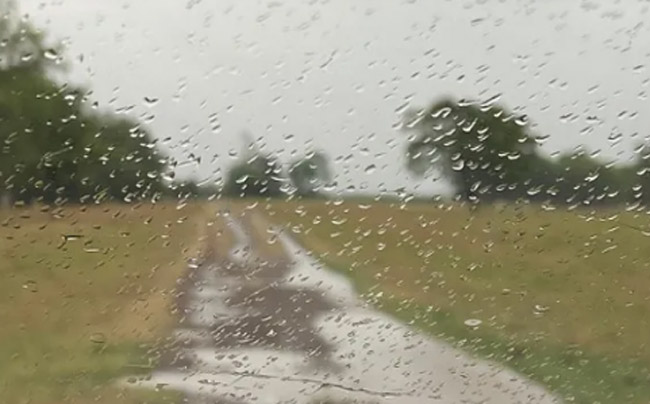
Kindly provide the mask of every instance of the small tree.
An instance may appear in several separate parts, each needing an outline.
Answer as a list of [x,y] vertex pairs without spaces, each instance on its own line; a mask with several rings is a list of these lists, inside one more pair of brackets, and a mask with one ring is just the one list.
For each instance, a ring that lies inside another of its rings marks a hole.
[[322,193],[323,186],[331,180],[332,176],[327,156],[321,152],[311,152],[305,158],[295,161],[291,166],[289,170],[289,177],[298,195],[305,197],[312,197]]
[[284,194],[283,185],[286,181],[282,175],[282,170],[275,158],[257,153],[247,157],[230,168],[226,178],[224,190],[225,194],[232,196],[241,197],[262,196],[277,197]]

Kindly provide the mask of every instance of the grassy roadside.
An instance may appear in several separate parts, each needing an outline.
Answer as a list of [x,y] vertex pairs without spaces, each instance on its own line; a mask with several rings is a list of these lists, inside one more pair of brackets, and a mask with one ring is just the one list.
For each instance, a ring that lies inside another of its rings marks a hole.
[[153,205],[104,205],[85,208],[72,206],[48,210],[36,208],[9,209],[0,211],[0,272],[3,280],[0,284],[0,315],[3,325],[0,330],[0,401],[10,403],[119,403],[166,402],[176,397],[172,394],[112,388],[112,378],[129,373],[147,372],[154,364],[168,331],[175,321],[173,309],[177,281],[187,268],[186,260],[200,252],[211,208],[199,204],[177,205],[172,202]]
[[[563,395],[572,403],[646,403],[650,397],[650,350],[647,345],[650,337],[647,314],[650,309],[648,266],[650,262],[650,250],[645,248],[648,239],[640,229],[650,228],[650,219],[647,215],[630,212],[547,211],[533,206],[486,207],[473,213],[464,207],[425,204],[399,205],[387,203],[302,201],[285,202],[276,201],[258,206],[273,222],[290,228],[296,237],[329,266],[350,276],[359,291],[378,306],[407,322],[483,356],[505,363]],[[464,322],[469,319],[481,320],[479,327],[468,327]]]

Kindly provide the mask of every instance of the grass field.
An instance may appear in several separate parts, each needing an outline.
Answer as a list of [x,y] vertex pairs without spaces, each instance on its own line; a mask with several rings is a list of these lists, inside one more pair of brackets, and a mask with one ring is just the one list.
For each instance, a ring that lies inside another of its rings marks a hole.
[[153,205],[104,205],[85,208],[73,206],[52,209],[24,208],[0,210],[0,320],[0,402],[44,404],[75,403],[163,403],[175,399],[174,393],[159,393],[116,388],[113,379],[124,374],[147,372],[155,363],[159,350],[175,321],[173,309],[177,280],[187,268],[186,260],[200,252],[210,214],[209,207],[200,204],[179,205],[170,202]]
[[570,403],[648,403],[650,399],[650,317],[650,216],[642,212],[545,210],[536,206],[487,206],[473,212],[464,206],[420,203],[401,206],[397,204],[331,201],[281,202],[259,203],[258,209],[274,222],[285,226],[306,246],[331,267],[349,275],[360,292],[370,301],[407,322],[483,356],[505,363],[563,395]]

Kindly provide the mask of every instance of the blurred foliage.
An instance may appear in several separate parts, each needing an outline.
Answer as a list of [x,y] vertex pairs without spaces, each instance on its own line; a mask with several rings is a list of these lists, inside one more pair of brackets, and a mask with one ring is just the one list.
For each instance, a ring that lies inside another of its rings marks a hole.
[[649,167],[646,159],[640,159],[634,166],[607,164],[582,152],[551,158],[541,153],[537,136],[532,133],[528,119],[489,102],[483,103],[443,99],[434,103],[426,110],[410,111],[406,115],[404,124],[410,136],[407,148],[407,168],[419,177],[425,175],[433,168],[438,168],[451,182],[459,198],[472,201],[515,200],[519,199],[566,204],[609,204],[625,202],[645,201],[649,199],[633,189],[644,181],[650,186],[650,174],[640,178],[635,175],[640,168]]
[[[132,201],[143,199],[213,197],[221,191],[214,185],[202,186],[191,180],[174,181],[168,158],[160,151],[152,134],[135,119],[98,109],[88,99],[88,90],[60,80],[67,70],[61,46],[48,44],[44,34],[18,15],[15,0],[0,0],[0,190],[0,202],[97,203],[106,200]],[[552,158],[542,153],[527,119],[489,101],[483,103],[445,98],[420,111],[410,111],[405,118],[405,125],[411,135],[407,147],[407,165],[411,172],[423,176],[435,167],[450,181],[460,199],[472,201],[525,200],[580,205],[650,202],[650,192],[643,192],[650,184],[650,165],[646,148],[640,147],[639,158],[632,165],[608,164],[582,152]],[[323,187],[333,178],[326,155],[321,152],[312,152],[290,164],[287,173],[275,158],[256,151],[247,154],[228,171],[223,192],[230,196],[282,196],[293,192],[302,198],[323,195]]]
[[0,4],[4,12],[0,24],[0,200],[11,201],[56,203],[73,202],[98,202],[109,199],[129,202],[136,199],[160,197],[165,187],[161,176],[167,159],[158,150],[151,134],[137,122],[129,118],[106,112],[101,112],[90,106],[87,97],[88,91],[83,88],[61,83],[55,77],[65,71],[60,49],[46,46],[43,34],[17,16],[13,2],[5,1]]
[[332,178],[328,156],[321,151],[309,152],[302,158],[293,161],[286,172],[283,168],[283,164],[275,157],[265,154],[256,147],[254,140],[248,135],[244,136],[247,145],[240,158],[227,172],[223,191],[225,195],[233,197],[279,197],[294,194],[300,197],[317,197],[323,195],[323,188]]
[[258,152],[244,156],[241,160],[233,165],[228,172],[225,180],[224,193],[229,196],[240,197],[260,196],[277,197],[285,194],[282,186],[286,181],[283,176],[281,165],[276,159]]
[[321,195],[323,188],[332,178],[332,173],[329,166],[328,157],[322,152],[318,151],[309,153],[306,157],[295,161],[291,165],[289,171],[289,178],[296,190],[297,195],[304,197],[311,197]]

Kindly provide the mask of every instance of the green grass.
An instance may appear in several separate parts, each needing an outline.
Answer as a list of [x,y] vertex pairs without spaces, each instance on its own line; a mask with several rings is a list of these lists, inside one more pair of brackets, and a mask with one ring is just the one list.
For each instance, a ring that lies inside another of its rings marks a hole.
[[25,208],[0,210],[0,319],[0,403],[167,403],[175,397],[174,393],[141,391],[115,387],[114,378],[128,374],[148,372],[154,365],[160,349],[175,321],[173,309],[176,281],[185,271],[187,258],[195,255],[201,247],[200,241],[205,231],[207,209],[199,205],[164,204],[152,205],[105,205],[86,208],[75,206],[53,209]]
[[[417,203],[406,205],[352,201],[342,202],[276,202],[262,203],[259,207],[272,221],[288,226],[302,243],[331,267],[350,276],[360,293],[384,310],[411,324],[479,355],[504,363],[577,403],[647,403],[650,399],[650,325],[650,251],[644,229],[650,229],[650,217],[643,212],[547,210],[536,206],[490,206],[472,212],[463,206]],[[463,323],[468,319],[480,319],[483,323],[472,330]]]

